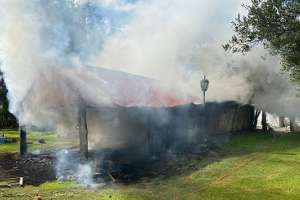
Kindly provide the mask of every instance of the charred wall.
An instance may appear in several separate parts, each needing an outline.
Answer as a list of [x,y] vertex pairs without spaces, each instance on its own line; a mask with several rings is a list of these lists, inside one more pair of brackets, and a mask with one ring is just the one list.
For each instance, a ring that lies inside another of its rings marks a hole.
[[88,112],[88,123],[89,131],[92,132],[101,129],[101,135],[102,145],[110,146],[117,149],[121,149],[137,158],[145,155],[158,156],[167,152],[182,153],[186,152],[199,153],[204,152],[209,146],[217,146],[223,144],[230,134],[237,132],[251,129],[254,119],[254,107],[249,105],[243,105],[233,102],[227,102],[223,103],[207,103],[205,107],[202,105],[191,104],[168,108],[138,107],[129,107],[131,108],[122,107],[91,109]]

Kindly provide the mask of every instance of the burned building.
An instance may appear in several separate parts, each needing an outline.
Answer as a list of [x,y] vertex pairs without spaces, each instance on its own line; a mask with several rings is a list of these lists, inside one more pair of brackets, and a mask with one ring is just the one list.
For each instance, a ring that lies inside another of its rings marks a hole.
[[[80,138],[80,147],[83,157],[87,157],[89,148],[88,142],[90,142],[90,149],[121,149],[129,154],[136,154],[152,156],[158,156],[167,152],[200,152],[208,146],[217,144],[227,138],[229,133],[250,129],[253,125],[254,117],[254,108],[249,105],[243,105],[233,102],[214,103],[210,102],[205,105],[195,104],[199,99],[169,87],[155,80],[122,72],[95,67],[85,67],[83,71],[80,67],[74,68],[59,68],[40,76],[41,80],[36,83],[23,101],[22,108],[24,116],[18,116],[22,123],[27,124],[32,123],[36,126],[44,127],[62,124],[67,127],[64,132],[68,131]],[[39,110],[35,110],[35,105],[40,103]]]

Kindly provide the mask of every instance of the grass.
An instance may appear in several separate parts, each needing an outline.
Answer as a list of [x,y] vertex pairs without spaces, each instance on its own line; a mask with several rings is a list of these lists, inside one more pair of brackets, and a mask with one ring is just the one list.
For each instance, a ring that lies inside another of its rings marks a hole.
[[70,182],[57,182],[46,183],[38,187],[31,187],[8,189],[0,190],[0,198],[10,200],[15,200],[32,199],[34,195],[39,194],[44,199],[63,200],[61,199],[84,200],[141,200],[201,200],[205,199],[210,200],[226,200],[243,199],[247,200],[260,199],[269,199],[292,200],[300,199],[300,134],[287,135],[276,138],[265,134],[251,133],[252,134],[238,135],[234,136],[224,149],[224,156],[212,162],[211,158],[204,158],[201,160],[190,160],[196,166],[182,174],[179,174],[172,177],[159,177],[152,179],[145,179],[136,184],[111,186],[106,188],[96,190],[80,188]]
[[[74,144],[74,141],[66,140],[59,138],[55,134],[48,132],[28,132],[27,135],[27,141],[33,144],[28,144],[28,151],[31,152],[37,150],[49,150],[68,145],[70,145]],[[12,143],[0,144],[0,153],[10,153],[19,152],[19,134],[18,131],[14,130],[0,130],[0,135],[3,135],[8,138],[15,138],[18,142]],[[37,140],[41,138],[42,138],[47,142],[44,144],[40,144]]]

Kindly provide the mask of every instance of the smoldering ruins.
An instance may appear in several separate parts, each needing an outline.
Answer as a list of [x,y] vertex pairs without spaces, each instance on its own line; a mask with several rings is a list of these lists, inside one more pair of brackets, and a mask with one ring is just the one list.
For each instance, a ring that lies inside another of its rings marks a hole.
[[[81,94],[75,89],[73,94],[69,93],[69,97],[73,97],[72,102],[72,115],[74,119],[60,125],[66,126],[61,130],[67,130],[79,139],[79,150],[69,149],[58,150],[51,156],[40,154],[46,164],[42,166],[43,170],[38,170],[40,165],[29,157],[31,165],[35,165],[35,174],[43,173],[46,180],[56,178],[63,180],[76,180],[79,184],[93,185],[95,181],[103,183],[109,181],[124,181],[135,180],[151,173],[156,173],[158,163],[182,161],[192,156],[198,156],[205,155],[212,151],[219,151],[232,133],[255,129],[256,125],[255,118],[255,108],[251,105],[245,105],[235,102],[231,102],[198,104],[194,103],[197,98],[193,97],[180,98],[180,93],[166,88],[151,79],[121,72],[89,67],[88,69],[94,70],[94,75],[99,72],[97,77],[106,81],[104,85],[99,84],[97,88],[101,88],[102,94],[111,99],[112,104],[89,101],[87,97]],[[69,104],[65,105],[60,98],[48,98],[47,103],[55,113],[61,110],[70,109]],[[45,98],[41,92],[37,97],[29,93],[26,102],[35,102]],[[128,90],[122,95],[124,88],[131,88],[133,84],[138,84],[139,94]],[[39,183],[34,176],[30,175],[31,171],[27,180],[35,183]],[[113,85],[113,90],[104,91],[106,85]],[[51,90],[57,96],[61,96],[61,90]],[[30,108],[34,106],[24,104]],[[163,169],[171,166],[159,167]],[[144,90],[148,94],[143,94]]]
[[[246,58],[240,55],[233,55],[226,53],[220,48],[222,44],[231,34],[231,28],[223,25],[231,23],[231,17],[238,11],[242,1],[234,0],[223,2],[217,1],[203,2],[196,0],[135,1],[119,0],[87,0],[37,1],[23,2],[12,0],[8,2],[0,1],[1,25],[3,30],[0,34],[1,66],[9,93],[10,111],[18,118],[20,125],[35,129],[52,131],[58,134],[80,139],[80,155],[78,149],[69,149],[53,152],[48,158],[51,177],[66,179],[75,179],[84,184],[92,182],[97,175],[102,179],[103,170],[110,174],[121,172],[118,176],[140,169],[145,174],[150,163],[161,158],[172,158],[179,154],[184,155],[205,154],[211,150],[220,148],[232,133],[255,128],[256,122],[255,110],[262,110],[282,116],[295,117],[299,114],[299,101],[296,97],[296,88],[280,71],[279,59],[268,54],[260,48],[256,49]],[[208,94],[208,103],[203,106],[199,81],[206,74],[211,83]]]

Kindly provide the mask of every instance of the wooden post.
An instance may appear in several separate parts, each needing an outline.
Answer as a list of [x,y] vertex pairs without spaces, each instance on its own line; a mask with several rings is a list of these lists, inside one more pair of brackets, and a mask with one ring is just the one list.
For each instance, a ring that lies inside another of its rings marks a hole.
[[20,133],[20,155],[23,156],[27,154],[27,139],[26,135],[27,137],[26,128],[23,126],[21,126],[19,131]]
[[86,107],[84,106],[80,106],[79,113],[78,122],[80,145],[80,153],[83,160],[87,160],[88,158],[88,131],[86,117]]
[[19,180],[19,186],[22,187],[24,186],[24,177],[20,177]]

